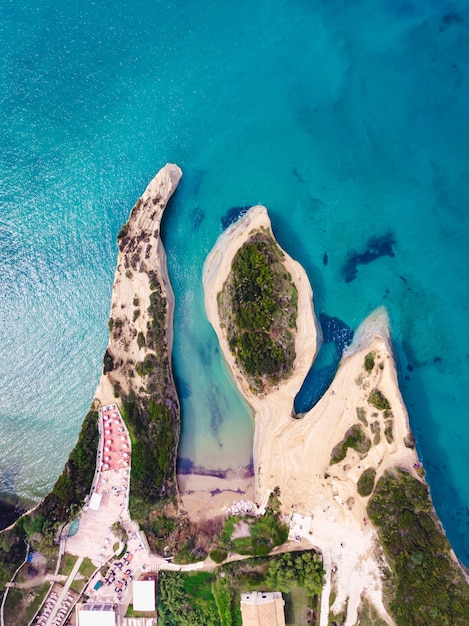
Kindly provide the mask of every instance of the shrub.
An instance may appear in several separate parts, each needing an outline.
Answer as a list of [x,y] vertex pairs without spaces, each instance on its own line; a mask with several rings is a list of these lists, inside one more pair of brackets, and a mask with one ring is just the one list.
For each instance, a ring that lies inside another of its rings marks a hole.
[[368,426],[368,422],[366,416],[366,411],[364,407],[356,407],[357,416],[360,421],[361,422],[362,422],[364,426]]
[[393,442],[393,422],[394,421],[390,420],[386,422],[385,427],[384,434],[386,439],[389,444]]
[[105,374],[110,371],[114,370],[114,361],[112,356],[108,349],[107,349],[104,356],[103,361],[103,373]]
[[210,557],[214,562],[219,564],[223,562],[226,558],[227,556],[227,552],[225,549],[221,548],[214,548],[210,553]]
[[138,346],[140,349],[146,345],[145,337],[143,333],[143,332],[140,331],[137,336],[137,342]]
[[357,491],[362,497],[366,497],[370,495],[373,491],[376,474],[376,470],[369,468],[362,473],[357,483]]
[[375,353],[374,352],[370,352],[365,356],[364,365],[364,369],[369,373],[373,370],[374,366]]
[[[275,547],[284,543],[288,537],[289,527],[280,520],[279,513],[268,507],[264,515],[255,517],[247,516],[230,516],[225,522],[222,532],[222,539],[228,549],[230,549],[240,554],[259,556],[265,556]],[[242,521],[249,526],[249,536],[232,539],[236,524]]]
[[375,388],[370,393],[368,399],[368,403],[373,406],[379,410],[388,410],[392,408],[389,402],[385,397],[379,390]]
[[366,455],[371,446],[371,442],[363,430],[360,424],[355,424],[346,432],[343,440],[334,447],[331,454],[331,464],[335,464],[341,462],[346,456],[348,448],[352,448],[362,455]]

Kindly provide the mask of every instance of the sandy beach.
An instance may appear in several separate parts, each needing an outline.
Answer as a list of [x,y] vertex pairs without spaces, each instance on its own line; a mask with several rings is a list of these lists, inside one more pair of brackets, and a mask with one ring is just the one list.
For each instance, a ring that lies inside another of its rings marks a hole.
[[[250,391],[230,351],[218,318],[217,295],[228,275],[234,255],[254,229],[271,227],[265,207],[255,207],[219,238],[204,267],[205,303],[208,317],[218,335],[223,353],[238,387],[252,407],[255,425],[254,449],[256,502],[262,509],[274,487],[280,487],[283,513],[304,515],[304,524],[300,524],[295,532],[321,549],[336,570],[331,579],[337,593],[332,609],[337,614],[348,603],[346,625],[354,624],[362,597],[367,597],[378,610],[388,624],[394,623],[383,606],[380,567],[383,558],[376,533],[366,517],[367,498],[357,494],[357,480],[367,467],[377,471],[377,480],[388,467],[400,466],[417,476],[414,466],[418,461],[415,450],[405,446],[404,440],[410,433],[407,413],[399,390],[386,311],[380,308],[369,316],[358,329],[353,343],[343,357],[332,385],[315,407],[300,419],[292,417],[294,399],[315,356],[318,344],[318,337],[312,304],[312,294],[308,279],[300,266],[286,255],[285,263],[299,291],[298,330],[296,340],[297,357],[292,377],[263,397],[255,397]],[[350,448],[343,462],[331,465],[331,453],[350,427],[358,423],[357,411],[360,407],[365,417],[367,434],[374,443],[365,457]],[[392,409],[392,440],[384,435],[386,424],[382,411],[376,411],[368,402],[369,392],[377,387],[388,400]],[[364,358],[370,352],[374,353],[375,365],[369,374],[364,368]],[[370,430],[372,422],[375,432],[380,431],[379,443]]]
[[184,508],[192,521],[196,522],[226,514],[232,505],[242,500],[254,502],[255,498],[254,487],[254,476],[247,476],[244,472],[229,472],[225,478],[200,474],[178,474],[179,494]]

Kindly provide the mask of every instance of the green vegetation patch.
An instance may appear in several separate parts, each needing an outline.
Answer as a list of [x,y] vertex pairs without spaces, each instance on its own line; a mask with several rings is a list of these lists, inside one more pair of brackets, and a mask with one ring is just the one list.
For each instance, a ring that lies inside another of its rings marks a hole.
[[[242,517],[234,516],[227,519],[223,531],[222,536],[225,542],[226,548],[241,555],[265,556],[275,547],[283,544],[287,540],[289,530],[288,526],[281,521],[278,514],[270,509],[268,509],[264,515],[255,517],[245,516]],[[235,527],[240,522],[246,524],[248,529],[248,536],[245,536],[233,538]]]
[[90,490],[95,471],[97,448],[99,437],[97,426],[98,412],[92,410],[85,416],[77,443],[71,453],[62,473],[57,480],[52,490],[33,513],[21,520],[27,537],[31,537],[34,533],[41,533],[52,545],[59,525],[65,523],[78,512]]
[[63,557],[62,557],[59,570],[59,574],[62,575],[69,576],[76,562],[78,557],[74,555],[68,553],[64,553]]
[[361,423],[365,426],[368,426],[368,421],[366,415],[366,411],[364,407],[356,407],[357,418],[358,418]]
[[277,487],[270,497],[266,512],[260,516],[231,516],[226,519],[221,534],[222,541],[226,549],[244,555],[265,556],[275,547],[283,544],[288,540],[289,527],[281,521],[279,509],[279,491]]
[[393,420],[387,420],[385,424],[384,434],[387,442],[390,444],[393,442]]
[[379,445],[381,436],[380,431],[380,426],[379,421],[375,420],[370,426],[371,433],[373,434],[373,445]]
[[363,497],[367,497],[372,493],[376,476],[376,471],[372,468],[368,468],[362,473],[357,483],[357,490],[359,494]]
[[366,598],[364,601],[363,598],[358,611],[358,622],[362,626],[387,626],[387,622],[382,619],[377,611]]
[[158,601],[159,623],[165,626],[188,626],[204,624],[210,626],[242,626],[240,603],[240,594],[250,591],[282,591],[285,600],[286,624],[290,625],[307,623],[310,612],[317,603],[317,597],[322,588],[324,573],[321,556],[312,551],[288,553],[271,557],[260,557],[226,564],[221,566],[216,573],[184,573],[164,571],[160,573]]
[[79,569],[79,573],[89,579],[95,571],[96,567],[88,557],[86,557],[83,561]]
[[289,274],[285,271],[280,250],[271,236],[263,232],[257,232],[240,248],[234,257],[230,275],[218,297],[219,313],[227,334],[228,343],[253,391],[261,393],[291,374],[295,355],[294,333],[296,329],[297,307],[297,290]]
[[219,564],[223,562],[227,557],[227,552],[225,549],[221,548],[214,548],[210,553],[210,557],[214,562]]
[[451,557],[450,546],[434,513],[426,484],[397,468],[394,472],[387,470],[379,480],[367,506],[368,516],[376,527],[392,573],[390,580],[390,609],[398,626],[457,626],[466,624],[469,613],[469,588],[459,568]]
[[159,623],[163,626],[197,626],[201,624],[208,626],[219,626],[218,608],[211,590],[211,585],[215,578],[213,574],[200,572],[186,575],[176,572],[164,571],[160,573],[158,592],[158,605]]
[[287,592],[295,585],[305,589],[310,596],[318,595],[321,591],[323,584],[324,570],[322,564],[322,557],[314,551],[308,551],[299,553],[286,553],[277,559],[270,561],[269,568],[267,573],[266,580],[271,589]]
[[364,368],[369,374],[373,370],[375,361],[376,353],[374,352],[370,352],[365,356],[364,363]]
[[364,431],[360,424],[355,424],[349,429],[347,431],[342,441],[337,444],[332,450],[330,463],[335,464],[341,462],[346,456],[348,448],[352,448],[357,451],[361,455],[366,455],[371,446],[371,441]]
[[379,410],[390,410],[391,406],[389,402],[382,393],[382,392],[375,388],[370,393],[368,399],[368,403]]
[[174,475],[178,434],[175,405],[156,401],[144,397],[138,398],[132,393],[129,397],[123,398],[123,405],[122,414],[128,427],[132,445],[132,453],[130,495],[130,508],[131,516],[147,528],[149,508],[154,503],[162,496],[172,496],[175,492]]

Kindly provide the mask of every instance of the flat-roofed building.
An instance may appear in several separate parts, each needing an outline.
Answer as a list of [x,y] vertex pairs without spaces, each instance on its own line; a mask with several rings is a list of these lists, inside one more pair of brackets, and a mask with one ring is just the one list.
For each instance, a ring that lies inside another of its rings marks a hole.
[[285,603],[280,592],[251,592],[241,594],[241,604],[242,622],[243,626],[285,626],[284,607]]
[[99,494],[95,492],[93,492],[89,504],[89,509],[94,511],[98,511],[101,502],[102,496],[102,494]]
[[115,608],[112,604],[84,604],[78,606],[78,626],[117,626],[117,616]]
[[142,612],[155,612],[155,580],[140,580],[133,582],[133,607],[135,611]]

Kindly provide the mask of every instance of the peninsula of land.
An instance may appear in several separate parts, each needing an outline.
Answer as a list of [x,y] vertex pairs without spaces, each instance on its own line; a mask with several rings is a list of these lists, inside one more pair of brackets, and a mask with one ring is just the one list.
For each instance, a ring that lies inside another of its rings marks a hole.
[[[193,474],[176,476],[176,463],[180,424],[179,405],[171,367],[174,303],[161,236],[161,217],[183,174],[176,165],[168,164],[158,173],[137,202],[118,237],[119,252],[113,287],[109,323],[110,339],[104,358],[103,373],[76,445],[51,493],[34,509],[0,535],[0,582],[7,586],[0,608],[0,626],[17,626],[33,622],[41,626],[61,626],[94,610],[107,611],[114,624],[157,624],[155,605],[145,618],[136,617],[130,605],[135,599],[133,583],[158,578],[158,606],[161,614],[177,625],[187,625],[182,605],[205,626],[240,624],[239,599],[252,581],[303,593],[305,614],[317,625],[326,626],[331,620],[351,626],[366,618],[377,624],[464,625],[469,608],[468,585],[432,507],[399,388],[386,311],[380,307],[363,322],[340,363],[334,381],[317,405],[303,416],[294,414],[294,400],[318,351],[321,337],[314,312],[312,290],[304,269],[277,245],[265,207],[255,206],[221,236],[205,262],[203,277],[206,310],[236,385],[252,408],[255,430],[253,448],[254,476],[232,473],[220,478]],[[204,591],[201,603],[186,590],[210,584],[211,596]],[[203,570],[186,588],[182,573]]]
[[[408,501],[412,488],[423,491],[420,507],[427,503],[426,522],[431,518],[440,533],[441,528],[431,505],[423,477],[423,469],[416,453],[407,414],[399,388],[386,311],[382,308],[372,313],[358,329],[353,343],[343,356],[333,383],[315,407],[303,416],[294,416],[294,401],[318,349],[318,335],[309,282],[302,268],[285,253],[283,262],[298,291],[298,306],[295,345],[296,356],[291,376],[259,394],[248,381],[243,365],[231,347],[222,318],[220,295],[232,272],[233,262],[240,249],[258,232],[267,232],[273,237],[267,210],[257,205],[221,235],[205,263],[203,277],[207,315],[217,334],[226,362],[239,389],[253,409],[255,430],[253,449],[256,500],[262,512],[273,490],[280,490],[281,511],[295,522],[296,537],[307,539],[322,551],[326,568],[334,568],[331,582],[337,592],[330,611],[338,616],[346,610],[345,624],[356,624],[359,607],[364,601],[371,602],[385,624],[393,624],[396,617],[396,599],[391,600],[389,595],[404,593],[403,589],[390,593],[389,588],[384,589],[384,571],[389,565],[396,576],[413,576],[412,569],[397,572],[387,558],[391,559],[390,552],[379,547],[385,534],[382,524],[393,521],[378,511],[389,487],[405,492],[400,505],[408,507],[409,515],[417,513]],[[442,552],[440,565],[449,563],[464,595],[466,586],[456,558],[445,538],[439,546]],[[417,552],[407,556],[421,562],[424,540]],[[426,532],[418,524],[409,533]],[[423,615],[430,608],[420,606]]]

